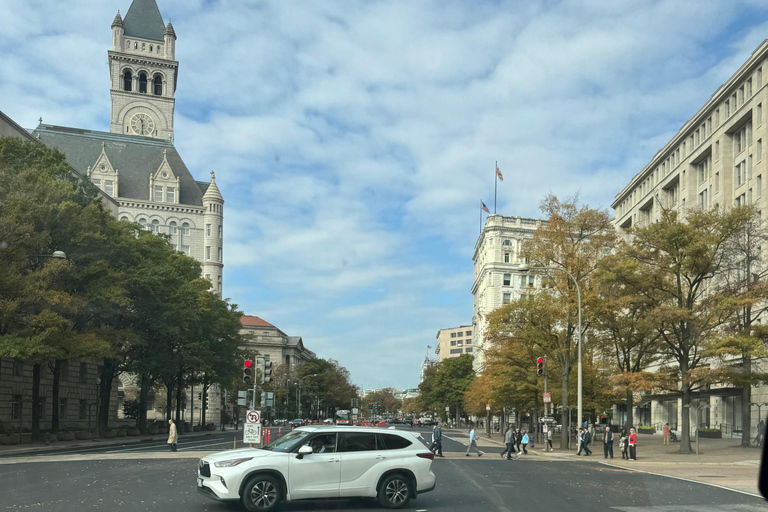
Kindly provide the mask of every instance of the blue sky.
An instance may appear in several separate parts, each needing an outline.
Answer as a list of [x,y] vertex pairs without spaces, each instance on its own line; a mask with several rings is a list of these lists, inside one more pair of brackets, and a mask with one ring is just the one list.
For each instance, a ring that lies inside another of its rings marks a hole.
[[[590,206],[608,208],[615,194],[742,63],[768,35],[768,3],[756,1],[529,1],[525,2],[393,1],[317,1],[157,0],[161,13],[175,25],[180,71],[176,107],[175,143],[194,176],[204,180],[212,168],[225,198],[225,293],[247,313],[258,315],[292,335],[298,335],[321,357],[338,359],[361,387],[416,387],[420,366],[439,329],[471,323],[472,255],[480,224],[479,200],[493,208],[493,168],[497,159],[506,181],[499,184],[498,211],[504,215],[539,216],[538,203],[549,192],[562,197],[577,192]],[[110,24],[117,10],[126,13],[131,0],[0,0],[0,109],[25,127],[33,128],[41,115],[46,123],[108,131],[110,106],[106,53],[111,41]]]

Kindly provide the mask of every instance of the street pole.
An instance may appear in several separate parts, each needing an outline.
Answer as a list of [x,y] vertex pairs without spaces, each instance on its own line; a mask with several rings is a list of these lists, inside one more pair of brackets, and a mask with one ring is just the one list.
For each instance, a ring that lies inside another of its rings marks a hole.
[[[545,354],[544,359],[544,392],[546,395],[547,391],[548,378],[547,365],[547,357]],[[548,403],[544,402],[544,415],[546,418],[547,414],[547,404]]]

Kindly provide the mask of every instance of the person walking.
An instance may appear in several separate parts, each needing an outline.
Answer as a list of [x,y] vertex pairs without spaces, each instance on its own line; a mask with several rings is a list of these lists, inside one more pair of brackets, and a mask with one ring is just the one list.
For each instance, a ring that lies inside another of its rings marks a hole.
[[577,443],[578,447],[577,456],[580,456],[582,451],[584,450],[584,432],[582,428],[578,428],[576,438],[577,436]]
[[519,428],[517,429],[516,430],[515,437],[514,439],[518,455],[522,452],[521,451],[522,435]]
[[548,446],[550,451],[553,451],[552,438],[552,436],[553,428],[549,428],[547,432],[547,438],[546,436]]
[[507,461],[511,459],[511,455],[515,453],[513,438],[514,434],[510,425],[508,427],[505,433],[505,441],[506,449],[500,454],[503,459],[506,456]]
[[442,448],[442,430],[439,424],[437,424],[433,433],[434,448],[433,452],[439,457],[443,457]]
[[526,448],[529,442],[529,437],[527,431],[523,430],[522,435],[521,442],[522,440],[522,446],[523,454],[526,455],[528,454]]
[[172,452],[177,452],[177,429],[175,423],[170,419],[168,420],[169,426],[169,436],[167,442],[170,446]]
[[469,435],[469,440],[470,442],[465,456],[470,457],[470,451],[474,449],[477,453],[480,458],[485,452],[480,451],[477,445],[476,438],[475,428],[472,426]]
[[619,445],[622,455],[622,459],[629,459],[628,452],[628,437],[625,429],[622,429]]
[[630,432],[628,440],[629,448],[629,460],[636,461],[636,434],[634,428],[630,428]]
[[663,432],[664,436],[663,445],[669,445],[670,439],[670,428],[668,423],[666,423],[663,428]]
[[608,459],[609,455],[612,460],[613,458],[613,439],[614,441],[613,433],[608,425],[605,428],[605,433],[603,438],[604,452],[604,458]]

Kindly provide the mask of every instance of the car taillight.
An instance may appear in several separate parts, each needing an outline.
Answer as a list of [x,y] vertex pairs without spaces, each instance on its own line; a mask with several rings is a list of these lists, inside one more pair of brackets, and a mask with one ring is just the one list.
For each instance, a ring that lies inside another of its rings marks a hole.
[[417,455],[418,457],[433,460],[434,458],[434,453],[430,452],[428,453],[418,453]]

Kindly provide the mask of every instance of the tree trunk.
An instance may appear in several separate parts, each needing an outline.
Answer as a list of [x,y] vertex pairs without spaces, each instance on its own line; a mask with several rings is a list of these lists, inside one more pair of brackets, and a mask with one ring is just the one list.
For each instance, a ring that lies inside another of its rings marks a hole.
[[180,374],[176,382],[178,383],[176,391],[176,407],[175,422],[179,429],[179,433],[183,433],[183,425],[181,421],[181,416],[182,394],[182,379]]
[[201,422],[202,428],[205,428],[206,422],[206,405],[205,407],[206,402],[207,392],[208,388],[206,382],[204,381],[202,386],[201,401]]
[[[751,432],[751,384],[749,379],[746,379],[742,386],[742,416],[742,426],[741,447],[749,447],[749,444]],[[745,354],[743,358],[743,371],[748,377],[751,373],[751,355]],[[757,419],[760,421],[761,417]]]
[[112,387],[116,373],[116,362],[114,359],[104,358],[100,377],[101,381],[100,385],[99,406],[99,417],[97,420],[97,427],[99,433],[102,437],[109,427],[111,395]]
[[55,360],[53,367],[52,401],[51,424],[51,431],[54,433],[58,433],[60,420],[59,415],[59,402],[60,380],[62,360]]
[[191,426],[194,426],[194,384],[192,384],[190,388],[190,396],[189,400],[190,408],[190,419],[189,421]]
[[172,418],[173,408],[173,393],[174,389],[173,380],[171,380],[166,382],[166,422]]
[[633,391],[630,389],[626,389],[626,400],[627,416],[626,421],[624,427],[628,434],[630,428],[634,427],[633,408],[634,410],[633,397]]
[[33,364],[32,402],[32,418],[31,433],[32,441],[40,441],[40,391],[41,369],[41,364]]
[[138,427],[142,435],[147,435],[147,401],[150,388],[150,382],[146,375],[141,375],[140,378],[141,384],[140,384],[139,407],[139,412]]
[[690,420],[691,412],[690,407],[685,407],[686,405],[690,405],[690,389],[684,388],[682,392],[682,408],[683,412],[682,415],[680,443],[681,443],[679,453],[684,454],[688,454],[693,452],[691,445],[690,432]]

